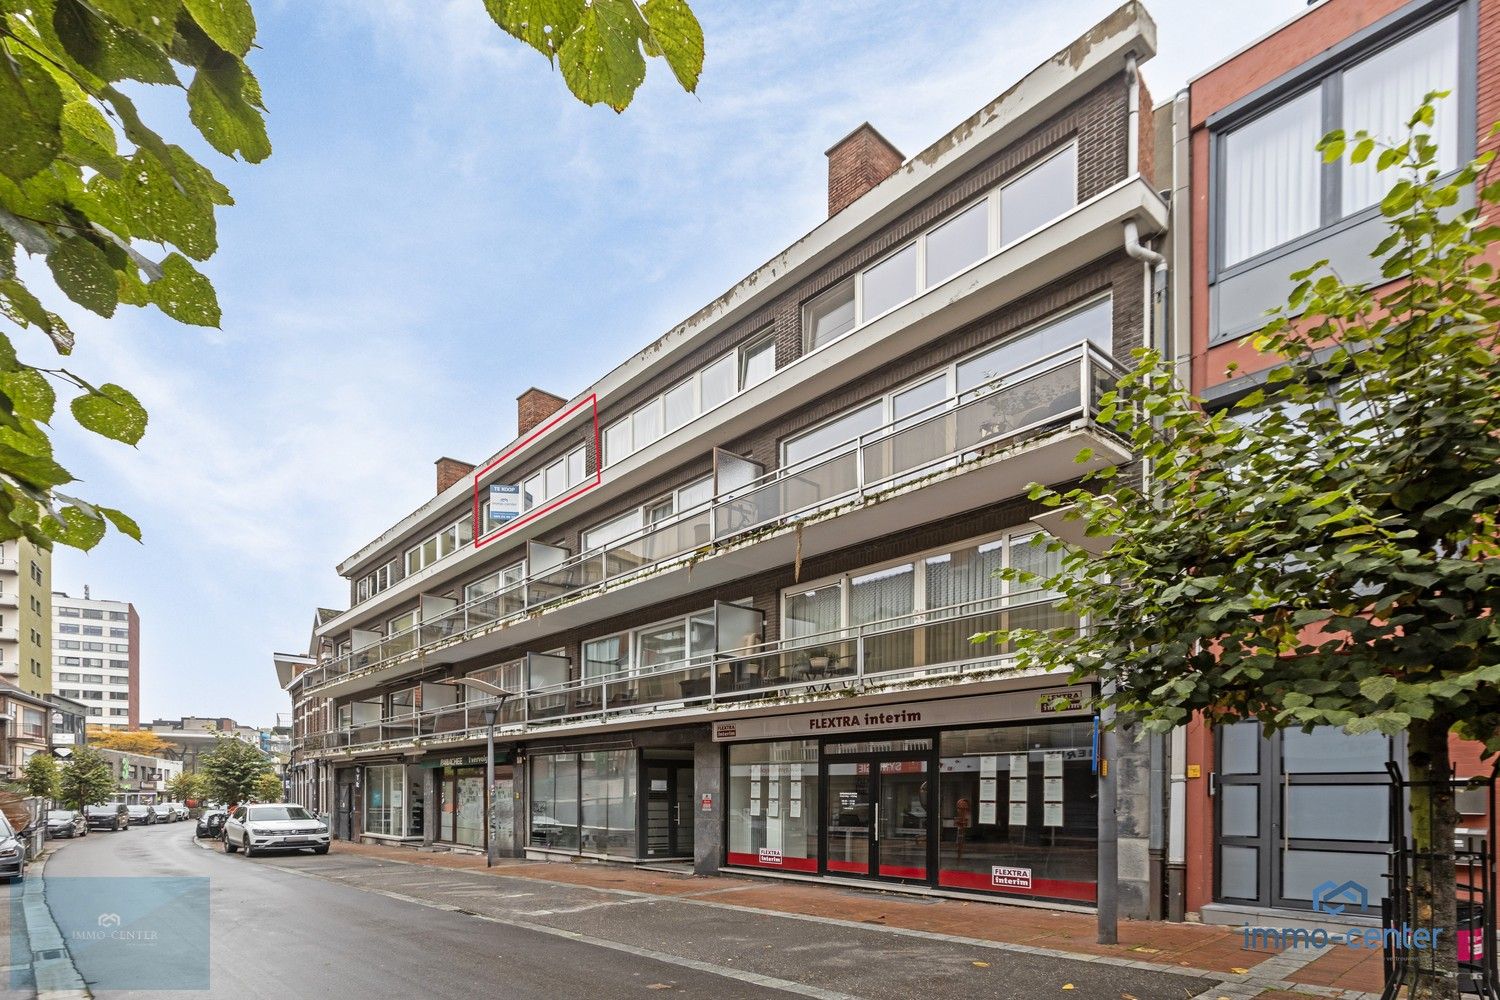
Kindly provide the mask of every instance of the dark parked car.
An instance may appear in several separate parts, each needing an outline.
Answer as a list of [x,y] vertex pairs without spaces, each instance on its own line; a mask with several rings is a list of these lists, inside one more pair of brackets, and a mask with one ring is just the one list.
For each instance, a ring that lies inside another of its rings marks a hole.
[[86,836],[88,831],[88,825],[83,815],[77,811],[69,810],[51,810],[47,813],[46,822],[46,830],[48,838],[68,838]]
[[221,835],[224,823],[227,818],[227,811],[217,809],[204,811],[198,818],[195,833],[196,838],[217,838]]
[[130,816],[127,807],[122,803],[106,803],[87,806],[84,811],[88,828],[117,831],[129,830]]

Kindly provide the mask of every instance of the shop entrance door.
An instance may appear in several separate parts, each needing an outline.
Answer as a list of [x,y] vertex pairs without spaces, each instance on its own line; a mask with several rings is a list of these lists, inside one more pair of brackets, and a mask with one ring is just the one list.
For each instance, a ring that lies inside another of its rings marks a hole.
[[656,858],[693,856],[693,796],[694,784],[693,765],[691,761],[648,760],[645,767],[647,794],[645,803],[646,813],[646,856]]
[[[873,750],[880,744],[835,744],[825,748],[822,783],[826,793],[824,805],[824,873],[876,879],[926,883],[930,881],[934,782],[929,740],[903,740],[900,745],[927,744],[927,751],[911,752],[919,747],[882,752]],[[870,746],[872,750],[860,752],[862,746]]]

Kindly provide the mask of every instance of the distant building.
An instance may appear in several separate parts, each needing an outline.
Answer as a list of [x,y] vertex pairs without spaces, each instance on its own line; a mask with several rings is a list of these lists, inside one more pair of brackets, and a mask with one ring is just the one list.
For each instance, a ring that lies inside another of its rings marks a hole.
[[43,697],[27,692],[8,682],[0,681],[0,777],[16,781],[31,757],[38,753],[48,753],[51,748],[49,717],[52,708]]
[[84,597],[78,599],[58,590],[52,593],[52,628],[56,694],[88,706],[87,724],[116,729],[131,729],[139,727],[140,663],[140,621],[134,606],[127,602],[91,599],[86,587]]
[[89,709],[85,704],[54,694],[44,695],[44,700],[52,706],[51,714],[52,743],[54,748],[84,745],[86,741],[86,728]]
[[51,553],[23,539],[0,542],[0,678],[34,694],[45,694],[53,691],[50,593]]
[[111,767],[118,783],[117,800],[128,803],[150,803],[170,800],[168,789],[171,781],[185,770],[183,763],[172,759],[101,748],[100,753]]
[[256,747],[271,757],[262,740],[262,730],[256,727],[242,725],[230,717],[204,717],[188,716],[177,720],[157,719],[142,727],[173,745],[169,755],[181,761],[184,770],[190,773],[197,772],[199,756],[213,748],[219,738],[235,738]]

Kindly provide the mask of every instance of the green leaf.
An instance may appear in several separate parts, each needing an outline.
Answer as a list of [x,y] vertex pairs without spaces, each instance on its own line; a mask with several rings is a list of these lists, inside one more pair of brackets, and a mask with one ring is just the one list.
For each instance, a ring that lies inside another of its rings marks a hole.
[[102,250],[93,241],[81,236],[71,236],[59,242],[47,258],[49,268],[59,288],[76,303],[102,316],[112,316],[118,303],[119,286],[115,272]]
[[683,89],[690,93],[695,91],[704,64],[704,38],[701,26],[685,0],[647,0],[643,9],[651,34]]
[[176,31],[175,24],[177,15],[183,0],[88,0],[91,7],[107,15],[122,27],[139,33],[158,45],[167,45],[172,39]]
[[29,419],[45,423],[50,421],[55,409],[56,393],[47,378],[34,368],[23,367],[16,370],[0,373],[0,389],[10,398],[14,412]]
[[132,80],[155,84],[180,84],[164,47],[146,35],[117,22],[83,0],[56,0],[52,21],[52,25],[66,52],[83,67],[105,81]]
[[96,546],[106,533],[106,523],[102,518],[91,516],[78,507],[70,505],[62,508],[56,517],[48,516],[42,518],[39,525],[43,534],[55,541],[86,551]]
[[1370,701],[1376,703],[1380,702],[1394,692],[1397,682],[1395,677],[1383,674],[1364,678],[1359,681],[1359,688],[1361,695]]
[[506,32],[545,55],[550,61],[554,59],[567,39],[577,30],[583,16],[585,5],[584,0],[484,0],[484,5],[493,20]]
[[194,325],[218,327],[221,315],[215,291],[208,278],[197,271],[181,254],[172,253],[162,263],[162,275],[148,286],[151,299],[164,313],[181,322]]
[[29,58],[11,58],[7,52],[0,51],[0,141],[0,172],[17,180],[23,180],[46,168],[54,159],[62,147],[61,118],[64,104],[62,93],[50,74]]
[[131,445],[138,443],[146,430],[147,414],[144,408],[128,390],[111,383],[106,383],[93,392],[86,393],[75,398],[70,407],[75,418],[81,426],[102,436]]
[[271,154],[271,148],[260,106],[261,101],[258,83],[240,60],[232,56],[221,54],[199,68],[188,90],[189,118],[215,149],[227,156],[242,155],[247,162],[259,163]]
[[256,24],[253,12],[247,0],[184,0],[185,6],[204,33],[227,52],[235,56],[244,57],[252,46],[256,32]]
[[583,11],[578,29],[565,41],[559,51],[559,63],[564,80],[577,98],[589,105],[603,103],[618,112],[626,109],[645,76],[645,59],[642,53],[633,5],[629,0],[596,0]]
[[116,509],[102,506],[97,508],[99,512],[113,524],[117,530],[139,542],[142,540],[141,530],[137,522],[127,515]]

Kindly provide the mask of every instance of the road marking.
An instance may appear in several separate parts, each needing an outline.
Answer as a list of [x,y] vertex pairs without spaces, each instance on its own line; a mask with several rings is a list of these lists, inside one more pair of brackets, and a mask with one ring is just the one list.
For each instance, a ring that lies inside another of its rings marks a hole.
[[[821,1000],[862,1000],[857,996],[752,972],[633,946],[576,932],[507,917],[494,917],[426,899],[384,889],[366,888],[362,890],[400,901],[449,912],[455,912],[489,922],[514,927],[607,949],[725,978],[748,983],[779,991]],[[315,871],[268,864],[264,866],[283,872],[331,881]]]

